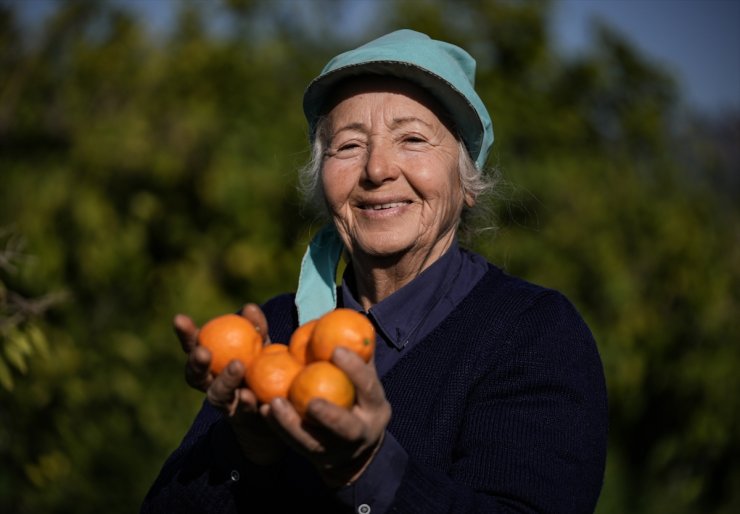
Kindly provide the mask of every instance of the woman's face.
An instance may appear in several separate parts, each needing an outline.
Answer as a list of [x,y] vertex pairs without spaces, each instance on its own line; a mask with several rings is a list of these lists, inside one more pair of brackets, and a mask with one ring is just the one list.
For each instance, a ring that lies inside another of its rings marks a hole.
[[329,210],[349,252],[355,258],[381,259],[411,257],[422,269],[442,255],[453,240],[464,202],[458,171],[458,141],[438,115],[439,109],[428,95],[414,86],[394,79],[375,79],[347,85],[342,89],[340,99],[327,115],[329,140],[322,167],[322,184]]

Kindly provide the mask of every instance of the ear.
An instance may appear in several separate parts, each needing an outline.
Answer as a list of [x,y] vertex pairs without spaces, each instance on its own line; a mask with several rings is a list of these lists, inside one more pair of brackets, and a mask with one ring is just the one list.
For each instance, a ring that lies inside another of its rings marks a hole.
[[470,192],[464,192],[464,202],[466,207],[471,208],[475,205],[476,201],[476,197]]

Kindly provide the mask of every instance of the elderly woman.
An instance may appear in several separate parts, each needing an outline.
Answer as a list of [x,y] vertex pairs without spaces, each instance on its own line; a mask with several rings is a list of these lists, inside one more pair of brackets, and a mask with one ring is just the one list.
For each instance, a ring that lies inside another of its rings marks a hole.
[[[326,207],[332,221],[316,235],[306,252],[296,293],[276,296],[261,307],[248,303],[241,312],[265,334],[265,341],[287,341],[297,325],[342,305],[366,314],[379,334],[374,361],[367,364],[351,352],[336,349],[332,361],[346,372],[357,388],[357,403],[350,411],[313,399],[304,423],[287,400],[277,399],[261,407],[243,381],[243,366],[236,361],[215,378],[209,371],[210,353],[195,344],[198,328],[185,316],[175,317],[176,330],[188,354],[187,383],[207,393],[207,400],[180,446],[166,462],[141,509],[146,512],[293,512],[297,511],[378,513],[495,512],[588,513],[594,510],[603,479],[607,428],[607,402],[602,366],[591,333],[573,306],[560,294],[508,275],[481,257],[458,246],[456,234],[463,214],[487,186],[482,169],[494,137],[489,115],[473,87],[475,62],[464,49],[403,29],[333,58],[305,92],[304,105],[313,144],[313,158],[304,175],[306,189]],[[335,287],[336,265],[343,254],[347,263],[340,288]]]

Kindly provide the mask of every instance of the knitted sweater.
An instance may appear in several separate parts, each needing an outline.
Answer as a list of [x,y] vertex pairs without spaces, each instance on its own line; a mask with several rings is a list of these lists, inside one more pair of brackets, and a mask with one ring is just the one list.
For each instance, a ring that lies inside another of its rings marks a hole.
[[[400,513],[549,513],[568,514],[593,513],[602,483],[606,456],[607,404],[603,370],[593,337],[579,314],[562,294],[512,277],[491,265],[489,271],[459,306],[381,379],[393,411],[388,430],[410,456],[390,511]],[[334,502],[334,493],[323,486],[307,463],[292,453],[278,466],[258,467],[243,460],[229,426],[206,402],[180,447],[169,458],[144,502],[141,512],[291,512],[303,509],[341,513],[345,508]],[[298,323],[291,295],[280,295],[263,305],[273,341],[287,341]]]

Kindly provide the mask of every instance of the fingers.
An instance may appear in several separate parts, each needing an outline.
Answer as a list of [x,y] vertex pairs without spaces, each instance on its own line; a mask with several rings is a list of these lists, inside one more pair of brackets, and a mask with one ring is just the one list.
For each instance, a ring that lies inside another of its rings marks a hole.
[[342,347],[337,347],[332,356],[332,362],[345,372],[355,386],[358,406],[362,408],[373,409],[380,408],[387,403],[382,385],[375,369],[373,362],[366,364],[357,354]]
[[176,334],[180,342],[184,352],[189,354],[196,347],[197,343],[198,328],[191,318],[182,314],[177,314],[173,320],[173,326]]
[[[364,416],[358,416],[352,412],[321,399],[315,399],[310,402],[306,413],[307,419],[311,422],[308,426],[312,436],[317,438],[326,440],[327,438],[336,439],[347,443],[360,442],[368,438],[374,438],[373,431],[365,421]],[[315,426],[314,431],[309,428]]]
[[267,319],[258,305],[254,303],[248,303],[241,309],[241,315],[251,322],[262,336],[264,344],[269,344],[270,342]]
[[185,368],[185,375],[186,383],[192,387],[205,392],[212,380],[209,370],[211,358],[210,352],[197,344],[198,328],[191,318],[182,314],[177,314],[173,320],[173,327],[183,350],[188,356]]
[[[198,336],[199,328],[190,317],[178,313],[173,320],[173,327],[183,349],[188,355],[185,371],[186,382],[192,387],[206,392],[208,401],[217,408],[232,416],[238,411],[241,414],[253,414],[257,412],[257,401],[252,391],[243,387],[244,367],[242,363],[237,361],[231,362],[223,372],[215,377],[210,371],[211,355],[208,350],[198,344]],[[255,304],[247,304],[242,310],[242,315],[252,322],[265,339],[267,332],[267,321],[260,308]]]
[[[237,406],[237,414],[254,414],[258,412],[258,401],[254,393],[250,389],[242,387],[236,390]],[[259,424],[265,429],[263,422]]]
[[347,410],[320,399],[315,399],[310,402],[307,420],[302,420],[286,399],[278,398],[269,405],[261,405],[261,412],[276,433],[286,444],[305,456],[316,466],[323,481],[332,486],[338,486],[354,480],[360,475],[372,459],[383,438],[385,425],[371,429],[367,424]]
[[312,433],[306,430],[303,421],[297,412],[289,402],[283,398],[276,398],[268,405],[261,405],[260,411],[268,422],[274,431],[290,446],[301,453],[318,454],[326,450],[320,440],[313,436]]
[[267,406],[263,406],[261,411],[272,423],[288,442],[292,441],[310,452],[315,450],[332,440],[348,443],[371,443],[381,437],[390,419],[391,409],[373,365],[369,365],[353,352],[341,349],[334,350],[333,362],[345,371],[355,385],[357,393],[357,403],[350,411],[320,399],[314,399],[309,404],[305,421],[301,419],[293,407],[285,400],[276,401]]
[[187,384],[194,388],[202,391],[206,391],[213,380],[213,376],[209,371],[211,359],[210,352],[205,348],[197,345],[189,354],[185,369],[185,378]]
[[230,363],[212,382],[207,391],[207,397],[209,402],[217,408],[231,415],[234,414],[239,402],[240,398],[236,393],[237,389],[241,386],[244,374],[244,367],[242,363],[235,360]]
[[355,353],[340,347],[335,350],[332,356],[332,362],[345,372],[355,386],[356,396],[355,404],[351,410],[334,409],[325,402],[309,405],[309,415],[317,419],[339,437],[348,441],[358,441],[363,440],[371,442],[381,437],[391,419],[391,407],[385,396],[383,388],[372,361],[368,365]]
[[356,479],[364,471],[382,442],[385,430],[390,420],[391,410],[373,363],[367,364],[356,353],[343,349],[336,349],[331,360],[346,373],[355,386],[357,393],[357,401],[350,411],[322,399],[314,399],[309,403],[305,418],[303,420],[287,399],[277,398],[268,405],[260,405],[260,412],[278,436],[289,446],[309,459],[317,468],[321,477],[327,484],[340,485]]

